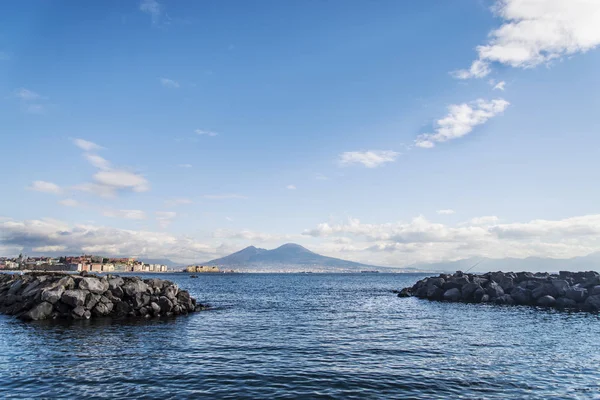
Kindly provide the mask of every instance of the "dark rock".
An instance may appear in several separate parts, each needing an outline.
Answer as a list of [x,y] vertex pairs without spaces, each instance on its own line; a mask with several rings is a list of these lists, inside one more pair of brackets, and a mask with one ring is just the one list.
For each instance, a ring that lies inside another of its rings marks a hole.
[[72,317],[75,319],[84,319],[85,309],[83,306],[76,306],[72,311]]
[[132,306],[126,302],[118,302],[120,303],[116,303],[116,305],[114,309],[118,317],[119,316],[125,316],[132,312],[133,310]]
[[113,297],[117,298],[122,299],[124,295],[124,291],[123,291],[122,287],[118,286],[110,289],[110,292]]
[[587,289],[579,287],[574,286],[566,290],[565,297],[566,297],[579,303],[584,301],[587,296]]
[[66,290],[61,297],[62,302],[73,307],[82,306],[84,305],[87,296],[87,292],[80,290]]
[[104,316],[108,315],[112,312],[113,308],[113,303],[109,302],[110,303],[106,303],[101,301],[101,302],[97,303],[93,310],[93,314],[97,316]]
[[444,290],[437,286],[433,285],[427,288],[427,298],[433,300],[441,300],[444,294]]
[[557,291],[558,296],[565,296],[566,292],[566,290],[570,287],[569,283],[566,280],[560,279],[556,280],[553,280],[551,283]]
[[528,305],[531,303],[532,299],[531,290],[522,288],[523,287],[515,287],[510,293],[511,296],[514,300],[516,304],[523,305]]
[[486,293],[485,289],[481,288],[476,289],[474,293],[473,294],[473,300],[476,302],[482,302],[482,300],[484,296],[488,296],[489,299],[489,297]]
[[44,301],[35,306],[34,308],[22,315],[21,314],[21,319],[26,320],[42,320],[46,319],[50,317],[53,311],[53,304]]
[[600,285],[595,285],[597,286],[593,286],[590,292],[590,295],[600,295]]
[[161,296],[159,299],[158,306],[159,304],[161,313],[165,313],[170,312],[173,306],[172,302],[165,296]]
[[[398,293],[398,297],[411,297],[412,295],[410,288],[406,287],[408,288],[404,288]],[[181,294],[182,292],[178,293]]]
[[556,301],[554,297],[549,295],[545,295],[538,298],[536,303],[538,306],[547,307],[553,307],[556,303]]
[[63,286],[59,286],[50,290],[46,290],[42,291],[41,298],[42,301],[45,301],[54,304],[61,299],[62,296],[65,290]]
[[558,291],[554,285],[550,283],[544,283],[532,290],[531,294],[533,299],[537,299],[544,296],[550,296],[554,298],[558,297],[559,296],[559,292]]
[[587,310],[592,311],[599,311],[600,309],[600,294],[595,294],[597,295],[590,295],[585,301],[584,305]]
[[462,299],[465,301],[473,301],[474,299],[473,297],[476,290],[480,289],[481,287],[479,284],[475,283],[468,283],[464,285],[461,287]]
[[[494,301],[496,304],[505,305],[512,305],[515,303],[513,298],[508,294],[502,294],[494,299]],[[492,296],[489,297],[492,298]]]
[[501,286],[497,283],[492,281],[488,285],[486,289],[486,294],[488,294],[492,300],[493,299],[499,297],[503,295],[504,295],[504,291]]
[[462,296],[460,289],[456,288],[451,288],[453,289],[446,290],[443,295],[443,299],[448,301],[452,301],[455,302],[460,300]]
[[157,303],[153,302],[151,302],[150,306],[154,315],[156,315],[160,314],[161,308]]
[[78,285],[79,289],[88,291],[95,294],[102,294],[109,289],[109,283],[105,280],[100,279],[92,277],[85,277],[80,280]]
[[568,308],[575,308],[577,307],[577,303],[573,300],[565,297],[559,297],[556,301],[555,307],[563,309]]
[[440,288],[442,288],[445,282],[444,278],[440,277],[437,277],[433,278],[429,278],[427,281],[427,287],[436,286]]
[[102,296],[98,294],[91,293],[87,295],[85,305],[85,309],[89,310],[93,309],[95,307],[102,297]]
[[139,293],[140,294],[145,293],[148,287],[148,285],[142,281],[137,280],[139,281],[131,281],[123,285],[123,292],[130,297],[135,297],[135,295]]

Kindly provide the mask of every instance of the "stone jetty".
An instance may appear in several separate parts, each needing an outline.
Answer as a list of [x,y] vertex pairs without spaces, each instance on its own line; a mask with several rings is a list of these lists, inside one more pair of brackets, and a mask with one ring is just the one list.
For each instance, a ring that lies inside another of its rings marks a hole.
[[582,272],[570,272],[562,271],[558,274],[521,272],[517,273],[509,272],[493,272],[479,275],[464,273],[459,271],[454,274],[441,274],[436,277],[428,277],[417,282],[414,286],[402,289],[399,293],[398,297],[407,297],[414,296],[419,298],[440,301],[479,303],[491,303],[505,305],[524,305],[588,311],[595,312],[600,311],[600,274],[594,271]]
[[114,275],[99,276],[83,274],[78,275],[55,273],[28,273],[23,275],[0,274],[0,313],[13,315],[23,320],[66,319],[88,319],[98,317],[141,317],[145,318],[186,314],[206,307],[196,303],[187,291],[179,289],[176,283],[160,279],[142,279],[138,277],[122,277]]

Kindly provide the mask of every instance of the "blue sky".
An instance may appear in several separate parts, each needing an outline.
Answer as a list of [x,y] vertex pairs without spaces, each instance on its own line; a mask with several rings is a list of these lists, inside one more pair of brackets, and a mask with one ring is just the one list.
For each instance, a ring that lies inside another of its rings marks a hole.
[[596,116],[600,103],[599,4],[583,0],[566,3],[561,0],[445,1],[158,1],[8,2],[0,4],[0,137],[4,164],[1,175],[0,247],[1,253],[96,253],[171,258],[182,262],[205,261],[251,244],[270,247],[293,241],[330,256],[394,266],[483,255],[491,257],[570,257],[600,251],[600,220],[597,189],[600,123]]

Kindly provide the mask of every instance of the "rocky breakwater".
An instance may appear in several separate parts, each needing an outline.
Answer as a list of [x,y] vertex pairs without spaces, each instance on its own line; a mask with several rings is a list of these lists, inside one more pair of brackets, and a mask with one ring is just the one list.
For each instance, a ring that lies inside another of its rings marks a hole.
[[24,320],[65,319],[89,319],[95,317],[141,317],[145,318],[186,314],[203,308],[186,290],[180,290],[175,283],[160,279],[141,279],[137,277],[78,275],[42,273],[30,273],[23,275],[0,274],[0,313],[12,315]]
[[520,272],[516,273],[493,272],[479,275],[463,273],[459,271],[454,274],[442,274],[436,277],[424,278],[411,287],[402,289],[399,293],[398,297],[408,297],[413,296],[424,299],[443,301],[481,303],[492,303],[506,305],[525,305],[579,310],[595,312],[600,311],[600,275],[595,271],[581,272],[568,272],[562,271],[558,274]]

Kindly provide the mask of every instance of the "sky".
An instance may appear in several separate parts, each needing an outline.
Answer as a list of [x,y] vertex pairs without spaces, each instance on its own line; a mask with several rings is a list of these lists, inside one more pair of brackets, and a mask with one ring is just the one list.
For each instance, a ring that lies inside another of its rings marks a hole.
[[597,115],[600,104],[600,2],[593,0],[431,0],[412,2],[389,0],[216,1],[114,0],[94,1],[0,2],[0,144],[3,166],[0,170],[0,254],[10,256],[20,253],[57,255],[86,253],[170,259],[180,263],[205,262],[251,245],[270,249],[291,241],[325,255],[372,264],[401,267],[415,263],[450,261],[472,257],[577,257],[600,251],[600,122]]

